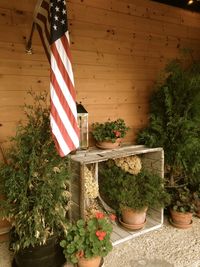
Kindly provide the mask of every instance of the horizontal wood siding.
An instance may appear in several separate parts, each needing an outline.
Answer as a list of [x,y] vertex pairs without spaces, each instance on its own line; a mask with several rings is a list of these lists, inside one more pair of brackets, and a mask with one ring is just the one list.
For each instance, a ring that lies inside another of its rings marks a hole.
[[[121,116],[131,128],[124,142],[134,142],[137,130],[148,123],[149,99],[154,85],[165,65],[169,60],[180,56],[180,49],[186,48],[193,49],[193,57],[200,58],[200,15],[195,13],[146,0],[67,0],[72,55],[77,95],[77,102],[81,101],[89,113],[89,124],[96,121],[102,122],[108,119],[115,119]],[[18,120],[25,118],[19,106],[31,101],[26,92],[31,89],[35,91],[49,90],[49,67],[37,31],[34,32],[33,41],[33,55],[25,54],[25,45],[30,33],[33,14],[37,0],[20,0],[16,1],[0,0],[0,126],[0,142],[8,141],[8,136],[14,135]],[[94,144],[90,135],[90,145]]]

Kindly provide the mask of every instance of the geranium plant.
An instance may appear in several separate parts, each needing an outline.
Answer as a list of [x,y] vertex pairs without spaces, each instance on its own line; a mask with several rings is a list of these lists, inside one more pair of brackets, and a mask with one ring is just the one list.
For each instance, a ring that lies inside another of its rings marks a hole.
[[[72,263],[77,263],[81,257],[82,258],[89,259],[97,256],[104,257],[112,250],[112,244],[110,238],[112,231],[112,224],[109,218],[101,212],[96,212],[95,216],[85,221],[82,218],[75,223],[70,225],[67,233],[65,238],[60,243],[61,247],[63,247],[63,251],[67,260],[68,260]],[[110,216],[112,220],[114,216]]]
[[118,119],[114,121],[108,121],[104,123],[101,123],[97,122],[92,124],[92,134],[95,140],[99,142],[106,141],[110,141],[114,143],[116,140],[116,139],[125,137],[126,134],[129,129],[129,127],[127,127],[124,120],[119,118],[120,119]]

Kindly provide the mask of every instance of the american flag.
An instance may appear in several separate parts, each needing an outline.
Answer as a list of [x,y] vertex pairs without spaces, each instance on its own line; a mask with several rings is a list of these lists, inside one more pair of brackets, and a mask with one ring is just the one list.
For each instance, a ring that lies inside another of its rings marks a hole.
[[56,147],[60,156],[64,156],[79,147],[79,129],[77,123],[77,112],[75,95],[74,80],[71,61],[71,56],[69,44],[69,37],[67,21],[66,4],[65,0],[43,0],[38,2],[35,15],[35,21],[41,40],[50,63],[50,85],[51,107],[50,119],[52,132]]

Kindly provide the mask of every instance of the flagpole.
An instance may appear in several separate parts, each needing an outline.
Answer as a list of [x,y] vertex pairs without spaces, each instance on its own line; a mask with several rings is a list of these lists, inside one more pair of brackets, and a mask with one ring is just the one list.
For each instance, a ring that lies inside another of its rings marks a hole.
[[35,27],[35,22],[33,22],[32,25],[31,31],[28,41],[26,45],[26,53],[29,54],[33,54],[32,47],[32,39]]
[[32,45],[32,39],[36,24],[35,26],[35,20],[38,10],[39,9],[41,5],[43,0],[38,0],[36,4],[35,9],[33,15],[33,21],[30,35],[27,43],[26,44],[26,53],[29,54],[33,54]]

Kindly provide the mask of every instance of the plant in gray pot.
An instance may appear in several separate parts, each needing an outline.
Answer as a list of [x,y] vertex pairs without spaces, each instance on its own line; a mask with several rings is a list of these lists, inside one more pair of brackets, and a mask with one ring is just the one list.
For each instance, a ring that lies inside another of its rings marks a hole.
[[0,203],[1,216],[7,219],[11,222],[12,226],[10,247],[14,252],[14,260],[17,267],[58,267],[62,265],[65,260],[61,249],[59,245],[60,239],[67,228],[68,223],[66,217],[67,210],[69,209],[69,199],[70,195],[68,190],[69,178],[68,158],[61,158],[57,153],[55,149],[51,134],[49,122],[49,110],[47,102],[47,94],[42,93],[38,95],[32,94],[34,101],[34,105],[25,105],[24,109],[26,117],[25,122],[19,124],[16,134],[12,141],[11,147],[7,154],[7,164],[2,162],[0,166],[1,188],[1,194],[5,195],[5,200]]

